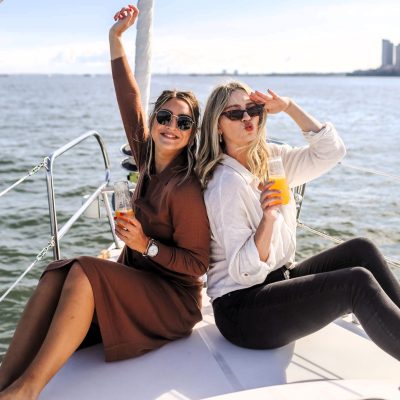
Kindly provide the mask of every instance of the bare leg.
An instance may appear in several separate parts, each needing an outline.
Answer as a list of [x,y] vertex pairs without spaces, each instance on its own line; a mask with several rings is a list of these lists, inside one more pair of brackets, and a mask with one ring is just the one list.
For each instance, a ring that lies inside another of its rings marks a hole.
[[68,269],[62,269],[47,272],[41,280],[27,304],[15,331],[12,341],[0,367],[0,391],[7,387],[25,371],[39,350],[46,335],[61,295],[62,288],[66,277],[68,273]]
[[79,264],[74,264],[71,268],[69,273],[65,281],[59,303],[50,326],[48,333],[38,353],[23,375],[4,391],[0,395],[0,400],[29,400],[37,399],[41,391],[48,382],[63,365],[78,347],[87,333],[93,318],[94,312],[94,300],[92,288],[88,279]]

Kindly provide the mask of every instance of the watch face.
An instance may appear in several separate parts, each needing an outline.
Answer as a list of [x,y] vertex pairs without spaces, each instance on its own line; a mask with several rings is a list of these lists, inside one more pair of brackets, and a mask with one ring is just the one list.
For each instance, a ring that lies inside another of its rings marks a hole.
[[158,253],[158,246],[154,243],[152,243],[149,248],[148,251],[148,255],[151,257],[155,257]]

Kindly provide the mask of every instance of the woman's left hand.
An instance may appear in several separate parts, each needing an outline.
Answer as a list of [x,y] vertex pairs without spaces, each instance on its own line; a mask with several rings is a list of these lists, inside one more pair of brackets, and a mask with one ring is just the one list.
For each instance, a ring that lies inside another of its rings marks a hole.
[[115,223],[115,232],[118,237],[130,248],[139,252],[143,254],[146,250],[149,239],[144,233],[142,229],[141,223],[134,217],[126,217],[122,216],[120,217],[114,217]]
[[267,94],[257,91],[251,93],[249,97],[253,101],[258,104],[263,104],[266,111],[270,114],[276,114],[283,111],[287,110],[291,103],[291,99],[287,97],[281,97],[274,92],[270,89],[268,89]]

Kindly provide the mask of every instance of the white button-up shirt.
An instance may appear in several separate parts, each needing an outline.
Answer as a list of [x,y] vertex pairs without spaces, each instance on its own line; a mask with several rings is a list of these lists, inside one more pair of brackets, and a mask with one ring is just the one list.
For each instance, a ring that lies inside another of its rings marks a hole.
[[[288,264],[293,265],[296,246],[296,207],[292,193],[289,204],[280,207],[277,220],[274,224],[268,258],[266,262],[261,261],[254,239],[255,233],[263,215],[260,203],[259,179],[232,157],[225,155],[222,162],[217,166],[204,194],[211,231],[211,250],[210,267],[207,278],[207,292],[212,301],[216,298],[232,291],[246,288],[263,282],[270,272]],[[345,147],[332,124],[328,123],[320,132],[302,132],[309,144],[303,147],[294,148],[288,145],[268,144],[270,156],[281,155],[288,183],[291,188],[315,179],[335,166],[345,156]]]

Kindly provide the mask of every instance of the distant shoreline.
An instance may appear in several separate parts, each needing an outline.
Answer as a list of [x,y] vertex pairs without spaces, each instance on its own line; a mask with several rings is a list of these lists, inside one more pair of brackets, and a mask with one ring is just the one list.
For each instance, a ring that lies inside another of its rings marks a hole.
[[[227,77],[400,77],[400,71],[363,70],[358,70],[353,72],[333,73],[312,73],[314,72],[306,73],[234,73],[230,74],[228,73],[153,73],[152,76],[183,76],[200,77],[204,76]],[[84,73],[69,74],[63,73],[0,73],[0,78],[5,78],[15,76],[41,76],[45,77],[62,76],[77,76],[90,78],[100,76],[110,76],[110,73],[96,73],[92,74]]]
[[346,76],[360,76],[367,77],[371,76],[380,77],[400,77],[400,70],[358,70],[350,73],[347,73]]

